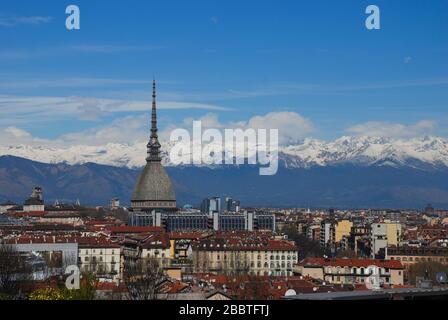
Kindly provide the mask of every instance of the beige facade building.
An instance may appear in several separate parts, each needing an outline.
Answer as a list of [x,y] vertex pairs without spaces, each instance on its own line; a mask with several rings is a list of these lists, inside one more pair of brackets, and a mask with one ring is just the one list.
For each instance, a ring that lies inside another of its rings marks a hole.
[[405,268],[408,268],[413,265],[417,263],[424,262],[437,262],[448,266],[448,248],[438,247],[412,247],[406,246],[404,247],[388,247],[386,250],[386,259],[398,261],[402,263]]
[[286,240],[269,240],[263,243],[251,242],[253,243],[232,243],[224,241],[210,241],[202,241],[193,246],[193,272],[200,273],[235,274],[270,275],[277,276],[287,276],[293,274],[293,269],[298,261],[298,255],[297,248],[294,243]]
[[387,224],[386,222],[387,230],[387,241],[389,246],[398,246],[402,237],[402,228],[400,223],[394,222],[388,222]]
[[113,243],[104,238],[90,237],[84,237],[79,239],[78,248],[78,259],[81,272],[87,272],[96,274],[98,276],[102,276],[115,279],[115,280],[120,277],[121,271],[121,249],[119,244]]
[[347,237],[347,239],[350,235],[351,229],[354,223],[349,220],[342,220],[335,223],[335,242],[337,243],[341,242],[344,237]]
[[404,266],[398,261],[392,261],[368,259],[336,259],[308,258],[297,266],[296,271],[302,275],[307,276],[333,284],[362,284],[366,283],[367,278],[371,275],[368,268],[371,266],[375,266],[379,268],[381,282],[385,285],[404,285]]

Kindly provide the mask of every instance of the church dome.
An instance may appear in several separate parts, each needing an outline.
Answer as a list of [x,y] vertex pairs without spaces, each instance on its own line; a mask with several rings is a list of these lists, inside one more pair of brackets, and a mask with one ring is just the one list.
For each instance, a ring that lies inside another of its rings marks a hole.
[[176,201],[175,194],[170,178],[163,167],[160,162],[148,162],[139,176],[132,197],[132,202],[151,201]]

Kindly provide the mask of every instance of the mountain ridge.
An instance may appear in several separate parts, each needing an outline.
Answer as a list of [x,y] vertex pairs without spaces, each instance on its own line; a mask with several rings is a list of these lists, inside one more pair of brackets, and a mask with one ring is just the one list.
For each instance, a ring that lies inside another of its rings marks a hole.
[[[343,164],[350,164],[366,166],[404,166],[424,170],[448,167],[448,139],[429,136],[421,138],[403,139],[394,139],[390,138],[361,136],[362,137],[344,136],[333,141],[327,142],[315,139],[307,138],[293,145],[279,146],[279,160],[282,166],[293,168],[309,168],[317,166],[333,166]],[[136,142],[131,144],[110,143],[100,146],[93,146],[81,145],[62,147],[51,147],[40,145],[32,146],[28,145],[0,146],[0,155],[11,155],[46,163],[84,164],[89,162],[120,167],[127,167],[133,169],[143,167],[145,163],[146,142]],[[162,143],[162,158],[165,166],[177,166],[169,160],[169,151],[174,144],[175,143]]]
[[[336,166],[318,166],[307,168],[288,168],[281,166],[275,176],[259,176],[257,166],[248,165],[232,166],[221,166],[217,168],[186,166],[166,167],[175,188],[178,205],[191,204],[197,207],[202,199],[212,196],[228,196],[241,200],[244,207],[325,207],[348,208],[423,208],[427,203],[431,203],[437,208],[448,208],[448,169],[439,168],[428,170],[422,170],[409,167],[379,166],[359,166],[351,164],[340,164]],[[118,197],[124,205],[129,204],[131,194],[140,170],[92,163],[80,164],[47,164],[13,156],[0,156],[0,202],[11,200],[21,203],[28,197],[33,187],[39,185],[43,187],[45,200],[50,203],[56,200],[69,202],[78,199],[84,204],[93,205],[107,205],[111,198]]]

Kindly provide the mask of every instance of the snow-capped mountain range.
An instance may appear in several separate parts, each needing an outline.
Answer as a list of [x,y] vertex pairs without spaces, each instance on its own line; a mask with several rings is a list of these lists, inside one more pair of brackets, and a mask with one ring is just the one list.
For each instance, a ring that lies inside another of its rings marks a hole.
[[[280,164],[288,168],[308,168],[316,166],[331,166],[343,164],[352,164],[366,166],[405,166],[417,168],[431,168],[448,167],[448,139],[439,137],[428,137],[408,139],[399,139],[376,137],[355,137],[345,136],[330,142],[308,138],[296,144],[280,147],[279,152]],[[120,144],[112,143],[102,146],[90,146],[80,145],[64,147],[55,147],[31,145],[0,146],[0,155],[11,155],[45,163],[56,163],[81,164],[89,162],[120,167],[137,168],[145,165],[146,142],[136,142],[132,144]],[[174,143],[161,143],[165,147],[162,151],[163,162],[165,166],[174,166],[167,155]]]

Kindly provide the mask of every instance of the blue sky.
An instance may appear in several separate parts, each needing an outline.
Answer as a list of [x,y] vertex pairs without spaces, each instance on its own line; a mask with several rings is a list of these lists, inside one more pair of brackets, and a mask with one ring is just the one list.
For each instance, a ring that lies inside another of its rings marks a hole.
[[[307,136],[328,140],[349,134],[370,134],[372,127],[399,128],[398,137],[428,134],[447,136],[448,66],[448,2],[444,0],[370,1],[250,1],[224,0],[166,1],[61,1],[2,0],[0,10],[0,131],[7,129],[2,141],[11,140],[11,131],[20,138],[47,140],[55,140],[79,134],[88,140],[100,130],[117,128],[130,122],[146,123],[146,102],[150,101],[150,83],[154,74],[159,83],[160,125],[162,130],[188,122],[186,118],[206,118],[225,126],[270,113],[294,112],[309,125],[305,131],[298,127],[296,138]],[[65,27],[65,7],[70,4],[77,4],[81,11],[81,31],[68,31]],[[376,4],[381,9],[381,30],[367,30],[363,24],[367,16],[364,12],[368,4]],[[135,123],[135,129],[143,133],[145,128]],[[136,139],[132,134],[123,139]]]

